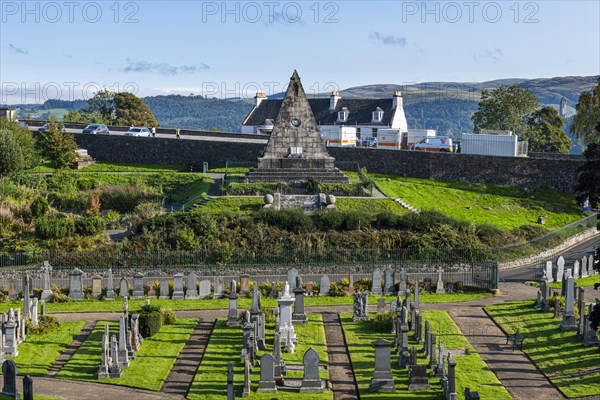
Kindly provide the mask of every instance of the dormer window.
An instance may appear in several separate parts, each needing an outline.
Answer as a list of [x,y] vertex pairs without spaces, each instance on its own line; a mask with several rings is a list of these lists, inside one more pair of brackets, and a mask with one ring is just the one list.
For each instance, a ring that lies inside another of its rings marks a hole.
[[382,122],[384,112],[383,111],[380,107],[377,107],[372,113],[372,122]]
[[348,118],[349,114],[349,112],[348,108],[344,107],[338,112],[338,122],[346,122]]

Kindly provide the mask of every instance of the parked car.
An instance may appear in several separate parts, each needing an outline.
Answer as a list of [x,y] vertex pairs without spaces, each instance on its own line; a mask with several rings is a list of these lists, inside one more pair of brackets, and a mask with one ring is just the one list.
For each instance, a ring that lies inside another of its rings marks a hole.
[[128,131],[124,133],[124,136],[146,137],[150,137],[151,133],[149,129],[148,128],[134,127],[130,127]]
[[91,124],[87,126],[82,130],[83,135],[84,134],[106,134],[106,135],[110,134],[109,130],[107,126],[103,124]]
[[[44,125],[39,128],[38,127],[38,132],[42,133],[47,131],[49,129],[49,125],[48,124],[44,124]],[[66,130],[64,126],[62,126],[60,130],[63,132],[66,132]]]
[[377,147],[377,144],[378,142],[376,137],[369,137],[362,139],[361,144],[364,147]]
[[448,137],[444,136],[439,136],[437,137],[428,137],[423,139],[417,143],[413,146],[413,150],[427,151],[438,152],[453,152],[453,148],[452,139]]

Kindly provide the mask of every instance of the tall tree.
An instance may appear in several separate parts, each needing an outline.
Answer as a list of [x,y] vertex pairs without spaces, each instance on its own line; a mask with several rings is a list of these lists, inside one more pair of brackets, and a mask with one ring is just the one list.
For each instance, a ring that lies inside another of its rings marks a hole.
[[115,93],[107,90],[101,90],[88,100],[88,106],[86,109],[82,110],[88,119],[95,115],[97,119],[101,120],[101,123],[111,124],[115,118]]
[[158,127],[159,125],[154,115],[148,106],[141,99],[130,93],[126,92],[121,92],[114,95],[115,111],[115,119],[114,124],[121,126],[131,126]]
[[66,168],[76,160],[76,156],[75,151],[78,147],[72,134],[65,132],[61,123],[57,123],[55,119],[52,117],[48,124],[48,129],[39,136],[38,143],[43,155],[49,159],[57,169],[62,169]]
[[0,129],[0,177],[5,176],[9,176],[19,172],[23,169],[24,165],[23,155],[20,147],[12,131],[4,129]]
[[[596,143],[590,143],[584,153],[586,158],[586,162],[583,166],[579,168],[577,182],[575,188],[577,195],[577,201],[581,204],[588,198],[592,208],[598,208],[600,201],[600,144]],[[595,132],[600,135],[600,122],[596,127]]]
[[35,140],[29,130],[21,127],[18,123],[4,118],[0,118],[0,129],[10,131],[20,149],[23,159],[23,168],[30,168],[36,165],[38,161],[38,155],[35,149]]
[[521,136],[525,133],[526,129],[525,122],[527,117],[531,115],[540,105],[536,96],[528,90],[514,86],[503,86],[491,91],[483,90],[477,111],[473,114],[472,118],[475,132],[479,132],[481,129],[504,130],[510,130],[515,134]]
[[547,106],[533,112],[526,120],[526,128],[523,134],[522,138],[528,141],[529,150],[535,152],[540,152],[561,153],[568,154],[572,145],[571,141],[562,128],[564,120],[553,107]]
[[575,135],[578,141],[581,140],[586,145],[593,143],[600,143],[600,133],[595,129],[598,124],[600,124],[600,77],[597,84],[592,90],[582,92],[579,97],[578,103],[576,106],[576,114],[570,129],[571,133]]

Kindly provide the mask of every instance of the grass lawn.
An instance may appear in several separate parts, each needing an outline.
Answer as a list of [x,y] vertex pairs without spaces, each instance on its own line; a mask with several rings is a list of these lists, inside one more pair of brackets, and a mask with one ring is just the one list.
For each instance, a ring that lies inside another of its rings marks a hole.
[[407,214],[409,211],[402,207],[401,205],[390,199],[382,198],[337,198],[336,205],[338,211],[366,211],[373,217],[382,212],[387,211],[393,212],[395,214],[400,215]]
[[[116,301],[94,300],[71,301],[66,303],[47,303],[45,310],[49,313],[94,312],[122,312],[123,301],[117,298]],[[197,300],[191,300],[151,299],[152,304],[158,305],[164,308],[171,308],[175,310],[218,309],[228,309],[229,299]],[[491,296],[490,291],[480,290],[452,294],[420,293],[420,303],[461,302],[477,300]],[[336,297],[328,296],[307,296],[304,301],[306,306],[353,305],[353,296]],[[11,308],[22,307],[22,302],[16,301],[14,302],[0,303],[0,312],[6,312]],[[239,297],[237,307],[250,309],[252,301],[251,297]],[[277,307],[277,300],[263,296],[261,301],[262,307]],[[129,310],[136,310],[145,304],[145,300],[129,300]],[[370,304],[377,304],[378,297],[370,295],[369,300]],[[397,298],[394,296],[384,296],[387,302]]]
[[[226,327],[226,319],[219,319],[214,330],[200,366],[188,394],[188,399],[222,399],[226,392],[226,374],[228,362],[234,361],[234,388],[236,397],[241,396],[244,382],[244,366],[240,359],[240,354],[242,346],[242,331],[240,327]],[[298,341],[294,354],[288,354],[284,351],[282,355],[287,365],[302,364],[303,353],[311,346],[318,352],[322,366],[327,364],[327,356],[322,317],[317,314],[309,314],[309,325],[294,325]],[[251,398],[268,400],[273,398],[284,399],[333,399],[333,394],[329,391],[319,394],[301,394],[294,392],[260,393],[256,391],[260,377],[260,367],[255,367],[251,375]],[[266,339],[267,351],[272,353],[273,335],[274,324],[266,324]],[[302,378],[302,371],[294,371],[288,370],[286,377]],[[321,377],[328,377],[327,371],[320,371]],[[259,357],[266,352],[258,352]]]
[[[393,334],[374,333],[371,323],[366,321],[352,322],[352,313],[341,313],[341,319],[355,375],[359,388],[361,399],[394,399],[398,398],[407,399],[433,399],[441,397],[440,378],[429,378],[430,389],[408,392],[408,370],[397,366],[397,353],[391,351],[392,371],[395,378],[396,392],[392,393],[377,392],[373,393],[369,392],[369,386],[374,366],[374,348],[372,343],[379,338],[393,340]],[[446,349],[469,349],[469,355],[457,356],[456,379],[457,394],[461,398],[465,385],[479,392],[482,399],[511,399],[511,397],[484,362],[467,341],[446,312],[435,310],[422,310],[423,321],[429,320],[431,329],[436,335],[438,340],[443,340]],[[422,354],[423,345],[417,345],[419,364],[424,365],[428,363]],[[416,343],[413,332],[409,332],[409,348]],[[375,318],[375,314],[371,314],[371,319]]]
[[84,167],[79,171],[86,172],[189,172],[189,168],[184,165],[168,164],[155,164],[133,163],[105,162],[97,162],[89,166]]
[[197,319],[179,319],[175,325],[164,325],[154,337],[145,339],[135,359],[131,361],[130,367],[124,369],[122,378],[97,380],[98,367],[101,360],[101,342],[105,324],[108,323],[110,327],[110,335],[118,335],[118,322],[113,321],[109,322],[99,321],[88,338],[58,374],[57,378],[85,381],[92,381],[109,384],[127,386],[156,391],[160,390],[172,367],[197,323]]
[[476,224],[488,224],[505,229],[512,229],[525,224],[536,224],[539,215],[546,214],[545,227],[551,229],[560,227],[585,217],[580,208],[576,206],[574,196],[557,193],[553,196],[550,191],[541,189],[528,194],[520,188],[512,188],[461,182],[443,182],[412,178],[404,178],[392,175],[378,174],[371,174],[379,189],[388,196],[400,198],[413,206],[423,210],[429,210],[433,209],[458,219],[467,220]]
[[[574,279],[574,281],[577,285],[579,287],[593,287],[595,283],[600,283],[600,275],[592,275],[587,277]],[[561,288],[562,283],[560,282],[553,282],[548,285],[553,288]]]
[[233,213],[246,214],[250,215],[261,209],[264,204],[263,198],[262,196],[248,197],[229,197],[222,197],[214,198],[204,205],[196,209],[202,212],[213,212],[228,211]]
[[512,333],[517,329],[526,336],[523,345],[523,350],[542,372],[569,398],[598,395],[600,391],[600,372],[580,377],[569,377],[564,375],[587,371],[598,367],[599,354],[597,346],[584,347],[581,338],[577,337],[575,331],[564,332],[560,330],[560,319],[553,318],[553,313],[545,313],[533,308],[534,301],[529,301],[510,302],[486,307],[486,311],[506,333]]
[[78,321],[76,322],[62,322],[59,328],[55,331],[50,333],[37,335],[27,334],[26,340],[20,344],[18,349],[19,353],[17,357],[12,358],[17,365],[19,375],[41,376],[47,372],[58,357],[68,346],[85,325],[85,321]]
[[170,200],[181,204],[183,210],[186,210],[206,196],[212,182],[210,179],[206,178],[206,179],[201,178],[196,181],[182,188],[170,196]]

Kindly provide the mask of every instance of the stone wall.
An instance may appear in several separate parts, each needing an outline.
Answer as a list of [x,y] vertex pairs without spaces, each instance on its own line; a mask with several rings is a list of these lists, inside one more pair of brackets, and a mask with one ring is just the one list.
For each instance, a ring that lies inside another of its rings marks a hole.
[[[390,173],[402,176],[439,180],[461,180],[487,184],[525,187],[530,189],[545,185],[555,190],[566,192],[572,191],[577,175],[577,170],[585,160],[514,157],[504,157],[443,153],[428,153],[412,151],[394,151],[363,148],[329,148],[330,154],[341,162],[356,162],[362,167],[366,167],[369,172]],[[99,161],[130,162],[169,164],[198,165],[203,162],[208,162],[210,167],[221,167],[225,165],[226,160],[250,162],[255,162],[265,149],[265,144],[244,143],[229,141],[171,139],[94,135],[76,135],[76,139],[81,148],[87,149],[90,155]]]

